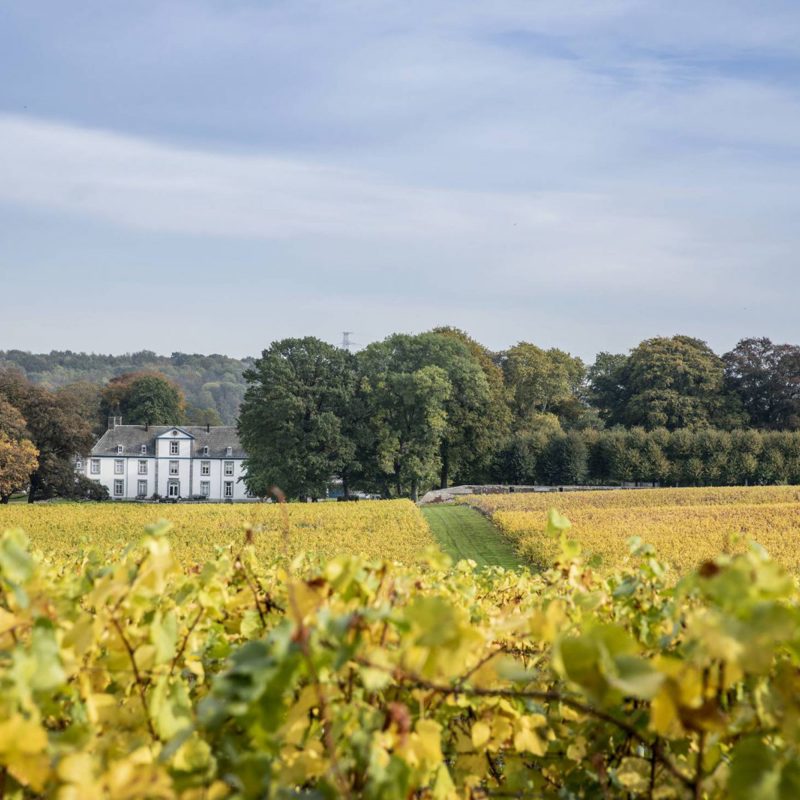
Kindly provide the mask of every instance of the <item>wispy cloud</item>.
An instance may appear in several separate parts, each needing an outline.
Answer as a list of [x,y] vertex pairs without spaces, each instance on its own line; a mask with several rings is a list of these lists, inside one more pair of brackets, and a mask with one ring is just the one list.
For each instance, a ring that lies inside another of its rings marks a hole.
[[[800,339],[788,288],[797,289],[800,137],[800,6],[787,0],[676,0],[667,6],[643,0],[496,0],[410,0],[406,3],[305,0],[274,2],[182,0],[111,6],[96,0],[66,10],[53,0],[0,8],[0,70],[15,77],[0,89],[0,267],[24,283],[38,268],[56,276],[39,294],[53,292],[52,307],[69,290],[73,312],[89,297],[106,269],[135,260],[140,274],[213,279],[220,259],[247,277],[249,290],[274,293],[277,267],[303,285],[304,306],[316,325],[337,328],[340,310],[363,317],[362,339],[435,320],[435,309],[498,346],[514,338],[547,336],[580,350],[630,345],[630,339],[685,326],[714,340],[759,331]],[[298,315],[280,309],[271,317],[275,335],[294,329]],[[23,311],[3,308],[9,337],[22,337]],[[76,323],[81,343],[93,342],[93,327]],[[168,330],[156,314],[151,325],[156,339]],[[138,347],[121,332],[115,347]],[[593,342],[593,324],[605,340]]]

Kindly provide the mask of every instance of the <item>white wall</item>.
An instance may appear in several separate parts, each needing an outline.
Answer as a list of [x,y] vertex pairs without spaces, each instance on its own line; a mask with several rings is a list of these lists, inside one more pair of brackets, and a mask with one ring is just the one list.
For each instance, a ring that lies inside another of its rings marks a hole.
[[[245,474],[242,459],[224,458],[191,458],[187,456],[166,456],[158,458],[124,454],[121,456],[104,456],[96,457],[100,464],[100,475],[91,474],[91,457],[82,462],[81,474],[106,486],[112,499],[136,499],[138,495],[138,483],[139,479],[147,481],[147,499],[155,492],[167,498],[169,481],[176,478],[179,482],[180,496],[184,500],[201,494],[200,482],[207,479],[210,483],[210,500],[224,500],[224,482],[233,481],[233,501],[249,500],[244,483],[240,480]],[[120,496],[114,494],[114,480],[124,480],[124,494]],[[114,463],[119,458],[125,462],[123,475],[114,473]],[[169,461],[178,461],[178,476],[170,476],[169,471]],[[147,475],[138,475],[138,464],[140,460],[147,460]],[[233,462],[233,476],[224,475],[224,462]],[[209,461],[210,475],[205,477],[201,473],[202,461]],[[164,449],[169,452],[168,446]]]

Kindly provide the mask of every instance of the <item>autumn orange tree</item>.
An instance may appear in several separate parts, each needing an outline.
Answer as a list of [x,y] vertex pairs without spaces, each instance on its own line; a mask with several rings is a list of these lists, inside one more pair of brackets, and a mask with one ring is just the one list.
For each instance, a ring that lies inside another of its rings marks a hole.
[[6,504],[13,493],[25,487],[38,465],[38,451],[27,437],[26,422],[19,410],[0,396],[0,503]]
[[0,503],[6,504],[13,493],[22,489],[27,485],[31,474],[35,471],[38,465],[38,451],[28,439],[13,440],[0,431]]

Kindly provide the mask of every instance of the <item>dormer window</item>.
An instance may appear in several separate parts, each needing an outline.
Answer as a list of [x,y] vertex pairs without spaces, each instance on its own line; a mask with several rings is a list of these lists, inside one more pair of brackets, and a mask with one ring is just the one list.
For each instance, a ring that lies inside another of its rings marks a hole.
[[117,454],[122,454],[123,452],[123,445],[119,444],[116,446],[116,450]]
[[209,448],[207,445],[203,447],[203,455],[205,456],[209,455]]
[[231,456],[232,454],[232,447],[230,446],[229,445],[226,449],[226,454],[227,456]]
[[144,444],[142,444],[141,447],[141,454],[146,454],[147,452],[147,446]]

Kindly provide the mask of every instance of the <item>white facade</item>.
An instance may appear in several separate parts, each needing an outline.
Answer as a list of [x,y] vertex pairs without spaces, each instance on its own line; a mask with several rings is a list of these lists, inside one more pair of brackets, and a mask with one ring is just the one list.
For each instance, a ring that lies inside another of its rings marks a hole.
[[176,499],[203,499],[211,501],[242,501],[255,499],[247,494],[244,482],[244,456],[233,427],[173,426],[140,426],[116,425],[108,430],[98,442],[87,459],[80,464],[80,472],[106,486],[112,499],[126,500],[163,498]]

